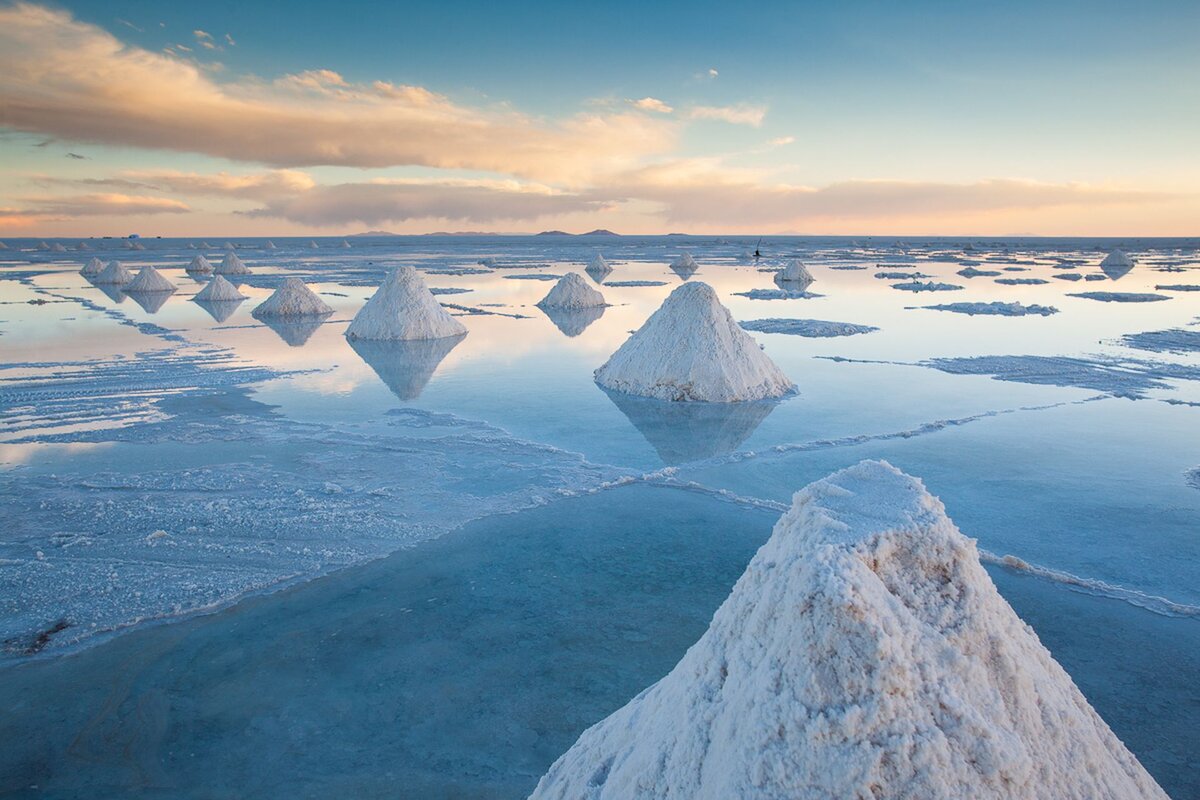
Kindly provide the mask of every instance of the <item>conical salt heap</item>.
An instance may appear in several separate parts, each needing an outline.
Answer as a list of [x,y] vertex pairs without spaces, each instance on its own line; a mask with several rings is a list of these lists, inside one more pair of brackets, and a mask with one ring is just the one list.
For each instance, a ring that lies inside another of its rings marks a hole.
[[135,293],[142,292],[147,293],[174,292],[177,287],[162,275],[152,266],[144,266],[138,274],[125,288],[126,293]]
[[272,250],[277,249],[276,246],[272,240],[268,240],[265,245],[265,249]]
[[42,251],[46,251],[50,249],[49,245],[44,241],[40,241],[36,247],[37,250]]
[[600,385],[616,391],[674,401],[731,402],[779,397],[791,392],[796,388],[747,333],[737,324],[709,285],[699,282],[679,286],[634,334],[594,374]]
[[690,253],[684,252],[669,265],[671,269],[677,271],[683,270],[692,271],[698,269],[698,265]]
[[350,249],[351,247],[350,243],[346,240],[344,238],[341,242],[340,246],[344,249]]
[[613,271],[611,266],[607,262],[601,254],[597,253],[593,257],[585,269],[588,275],[599,284],[603,279]]
[[80,241],[77,245],[76,249],[80,251],[87,251],[91,249],[90,245],[85,241]]
[[785,268],[776,275],[776,280],[780,282],[789,282],[809,284],[815,280],[807,268],[798,258],[790,262]]
[[67,248],[63,244],[56,242],[49,248],[53,252],[66,252]]
[[214,268],[215,273],[221,275],[246,275],[251,273],[250,270],[234,252],[228,252],[219,265]]
[[213,272],[213,265],[202,255],[196,255],[185,269],[190,274],[208,274]]
[[84,266],[80,271],[80,274],[89,277],[100,274],[103,270],[105,265],[103,261],[97,257],[92,257]]
[[980,564],[975,542],[963,536],[921,482],[882,462],[864,461],[801,490],[713,618],[708,630],[667,676],[586,732],[546,773],[531,798],[750,800],[782,798],[905,798],[913,800],[1029,800],[1048,799],[1167,800],[1163,791],[1090,706],[1071,679],[1003,599]]
[[316,240],[310,240],[309,247],[311,249],[318,249],[318,244],[314,241]]
[[359,311],[345,333],[348,339],[382,340],[408,340],[433,339],[464,334],[467,328],[447,312],[429,291],[419,273],[412,266],[402,266],[387,275],[378,290]]
[[603,295],[598,291],[590,287],[582,277],[575,273],[568,273],[561,278],[541,301],[537,305],[541,308],[560,308],[575,309],[601,307],[606,305]]
[[1110,267],[1116,267],[1121,268],[1126,267],[1131,268],[1136,264],[1122,249],[1115,249],[1104,258],[1100,264],[1101,268]]
[[93,278],[93,282],[98,284],[115,285],[124,285],[133,280],[133,276],[117,259],[109,262],[107,266]]
[[193,299],[202,302],[217,302],[238,301],[246,299],[233,284],[220,275],[216,275]]
[[299,279],[294,277],[288,277],[270,297],[254,309],[252,313],[254,317],[294,317],[319,316],[332,313],[333,309],[320,298]]
[[234,244],[230,241],[226,241],[222,247],[228,252],[233,252],[236,248]]

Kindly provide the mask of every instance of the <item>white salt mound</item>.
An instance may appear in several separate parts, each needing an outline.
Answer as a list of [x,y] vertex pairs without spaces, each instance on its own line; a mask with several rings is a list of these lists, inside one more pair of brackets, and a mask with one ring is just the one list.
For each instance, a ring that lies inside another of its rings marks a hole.
[[344,249],[350,249],[351,247],[350,243],[347,240],[343,239],[340,246]]
[[606,305],[603,295],[598,291],[590,287],[582,277],[575,273],[568,273],[561,278],[550,291],[537,305],[541,308],[587,308],[602,307]]
[[133,280],[133,276],[117,259],[109,262],[107,266],[93,278],[93,282],[98,284],[121,285],[126,284]]
[[233,284],[220,275],[216,275],[193,299],[197,301],[206,302],[240,301],[246,299]]
[[585,269],[588,275],[590,276],[598,283],[600,282],[613,271],[611,266],[606,261],[601,254],[597,253],[591,260]]
[[105,265],[103,261],[97,257],[92,257],[84,266],[80,271],[80,274],[87,276],[94,276],[103,271]]
[[193,274],[208,274],[213,272],[213,265],[202,255],[196,255],[186,268],[186,272]]
[[151,266],[144,266],[138,274],[125,288],[126,293],[142,292],[146,293],[173,292],[178,288]]
[[698,269],[698,265],[690,253],[684,252],[670,264],[671,270],[694,270]]
[[776,280],[783,282],[811,283],[815,280],[807,268],[800,260],[797,259],[792,261],[780,272],[776,275]]
[[53,252],[66,252],[66,247],[60,243],[56,243],[49,248]]
[[1166,799],[1164,792],[1098,716],[1062,668],[1003,599],[980,564],[975,542],[963,536],[921,482],[882,462],[864,461],[801,490],[713,618],[708,630],[667,676],[586,732],[544,775],[531,798],[634,798],[875,798],[923,800],[1073,798]]
[[233,252],[229,252],[224,258],[218,266],[213,269],[215,273],[221,275],[243,275],[250,274],[250,270],[238,256]]
[[288,277],[268,299],[254,309],[252,313],[256,317],[291,317],[318,316],[332,313],[333,309],[320,298],[299,279],[294,277]]
[[45,251],[50,249],[48,244],[44,241],[40,241],[36,247],[36,249],[41,251]]
[[600,385],[616,391],[674,401],[731,402],[779,397],[791,392],[796,388],[752,338],[740,328],[709,285],[699,282],[684,284],[673,291],[654,314],[594,374]]
[[311,240],[310,239],[309,248],[312,249],[318,249],[318,245],[315,241]]
[[380,287],[357,314],[345,333],[348,339],[383,340],[409,340],[434,339],[465,334],[467,329],[463,324],[448,314],[428,289],[419,273],[412,266],[402,266],[386,276]]
[[277,249],[276,246],[272,240],[268,240],[265,245],[265,249],[272,250]]
[[1119,249],[1115,249],[1106,256],[1102,261],[1100,267],[1132,267],[1136,264],[1126,253]]

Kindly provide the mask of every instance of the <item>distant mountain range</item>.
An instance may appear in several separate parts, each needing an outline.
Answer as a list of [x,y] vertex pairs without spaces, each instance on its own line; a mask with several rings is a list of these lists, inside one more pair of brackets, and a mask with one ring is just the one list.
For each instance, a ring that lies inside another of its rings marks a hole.
[[[621,235],[605,229],[598,229],[580,234],[573,234],[558,230],[542,231],[535,236],[569,236],[592,237],[599,236],[616,237]],[[529,234],[505,234],[494,232],[472,231],[459,231],[453,232],[439,231],[420,235],[431,236],[499,236],[510,235],[517,236]],[[373,230],[349,235],[353,237],[387,237],[404,235],[382,230]]]

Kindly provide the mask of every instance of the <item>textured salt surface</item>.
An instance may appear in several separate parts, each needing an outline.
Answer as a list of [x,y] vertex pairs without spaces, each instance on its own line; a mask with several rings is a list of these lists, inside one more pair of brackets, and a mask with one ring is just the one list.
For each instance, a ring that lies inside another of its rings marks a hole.
[[769,318],[740,322],[742,329],[765,333],[777,333],[819,338],[839,337],[873,332],[880,329],[870,326],[850,323],[807,319],[794,319]]
[[1082,293],[1070,293],[1068,296],[1107,302],[1134,303],[1163,301],[1171,299],[1169,296],[1151,293],[1100,292],[1086,292]]
[[995,283],[1003,285],[1037,285],[1048,284],[1047,280],[1039,278],[996,278]]
[[1167,330],[1144,332],[1125,335],[1121,338],[1120,343],[1125,346],[1138,349],[1156,352],[1183,353],[1200,353],[1200,330],[1171,329]]
[[1018,302],[998,302],[966,302],[925,306],[920,308],[972,315],[1026,316],[1031,315],[1048,316],[1059,312],[1057,308],[1033,304],[1025,305]]
[[1161,291],[1192,292],[1200,292],[1200,284],[1170,284],[1168,285],[1156,285],[1154,289]]
[[797,259],[788,263],[783,270],[776,274],[775,281],[783,283],[797,283],[807,285],[814,282],[814,278],[804,263]]
[[198,302],[217,303],[239,302],[246,299],[234,285],[221,275],[216,275],[207,284],[193,299]]
[[88,261],[80,271],[80,274],[91,277],[98,274],[103,271],[105,265],[103,261],[97,257],[93,257]]
[[148,293],[170,293],[175,291],[177,287],[151,266],[146,266],[141,269],[136,277],[125,286],[124,291],[132,295],[139,292]]
[[900,290],[916,292],[961,290],[963,286],[937,282],[928,282],[914,281],[903,283],[893,284],[892,288]]
[[405,340],[433,339],[451,336],[458,336],[466,332],[465,326],[446,311],[427,289],[419,273],[410,266],[403,266],[389,273],[378,290],[360,310],[346,331],[347,339]]
[[105,268],[92,279],[94,283],[106,285],[123,285],[129,283],[134,277],[117,259],[109,262]]
[[733,402],[778,397],[793,391],[795,387],[748,334],[739,327],[711,287],[703,283],[691,283],[678,287],[636,332],[595,373],[595,379],[602,386],[616,391],[674,401]]
[[1200,367],[1186,365],[1097,356],[1090,359],[1061,356],[1010,356],[1000,355],[956,358],[939,358],[926,361],[921,364],[952,374],[986,375],[998,380],[1033,384],[1083,388],[1105,392],[1118,397],[1141,398],[1151,389],[1170,389],[1169,380],[1200,381]]
[[186,272],[193,274],[208,274],[213,272],[213,265],[202,255],[196,255],[186,268]]
[[1054,797],[1166,798],[1164,793],[1094,711],[1067,674],[1001,597],[980,564],[975,543],[961,534],[921,483],[882,462],[863,462],[801,490],[701,637],[668,675],[588,731],[546,773],[531,798],[751,798],[812,797],[1015,798]]
[[755,300],[805,299],[821,298],[825,295],[805,291],[801,289],[753,289],[743,292],[734,292],[735,295]]
[[650,280],[628,280],[626,281],[607,281],[604,285],[608,287],[624,288],[666,286],[666,282]]
[[226,255],[219,265],[216,266],[213,271],[219,275],[245,275],[250,274],[250,270],[238,256],[231,250]]

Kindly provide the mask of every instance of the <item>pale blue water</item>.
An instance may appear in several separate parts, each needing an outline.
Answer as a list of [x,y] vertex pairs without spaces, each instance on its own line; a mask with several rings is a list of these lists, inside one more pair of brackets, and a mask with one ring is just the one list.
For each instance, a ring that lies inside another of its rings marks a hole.
[[[1197,327],[1200,294],[1154,288],[1200,282],[1197,241],[1125,241],[1140,264],[1115,280],[1099,271],[1096,242],[1039,241],[913,242],[905,254],[881,241],[767,239],[760,263],[742,257],[756,242],[674,238],[410,238],[338,240],[276,240],[276,252],[242,240],[248,302],[212,313],[189,299],[202,285],[181,271],[195,253],[179,241],[145,240],[146,251],[103,250],[132,268],[151,263],[181,288],[159,306],[92,286],[75,272],[94,252],[41,253],[14,239],[0,255],[0,500],[7,525],[0,535],[0,709],[0,791],[35,796],[520,797],[579,733],[666,672],[702,630],[795,489],[861,458],[885,458],[925,480],[963,530],[994,556],[1013,555],[1035,566],[1033,574],[989,565],[996,582],[1118,733],[1175,798],[1198,796],[1200,693],[1200,492],[1187,475],[1200,464],[1200,354],[1132,349],[1122,335]],[[686,248],[737,319],[802,318],[876,326],[880,331],[832,339],[754,333],[801,391],[778,403],[680,407],[603,392],[590,375],[681,280],[666,265]],[[444,302],[462,308],[469,335],[440,345],[350,348],[341,332],[387,268],[404,262],[419,266]],[[579,271],[598,248],[615,268],[605,281],[663,284],[599,287],[611,304],[598,319],[552,319],[533,306],[553,284],[520,276]],[[270,329],[249,315],[285,274],[304,277],[336,310],[323,325]],[[817,279],[805,299],[754,300],[736,293],[776,287],[767,272],[800,253]],[[973,316],[911,307],[1000,300],[1058,307],[1052,316]],[[963,290],[915,293],[894,289],[877,271],[919,272]],[[1169,295],[1162,303],[1106,303],[1067,295],[1096,290]],[[965,262],[1047,284],[1009,285],[956,275]],[[1059,262],[1103,281],[1057,281]]]

